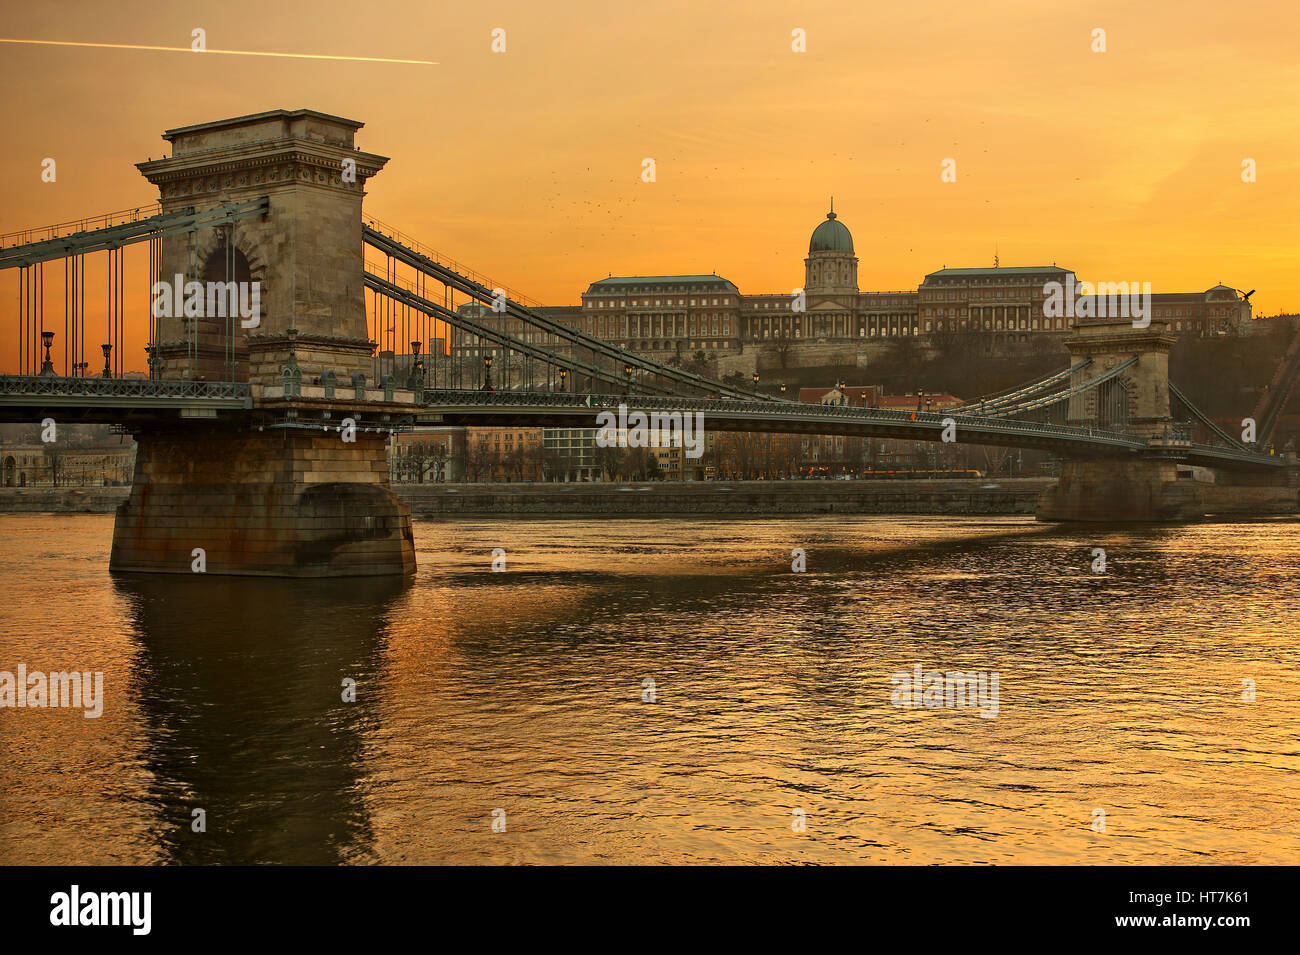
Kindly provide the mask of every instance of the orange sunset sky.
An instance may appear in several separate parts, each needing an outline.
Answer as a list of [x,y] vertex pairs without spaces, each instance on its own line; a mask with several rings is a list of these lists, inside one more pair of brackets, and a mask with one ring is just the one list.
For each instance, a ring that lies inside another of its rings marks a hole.
[[[275,108],[307,107],[360,120],[359,146],[392,159],[369,185],[366,212],[545,304],[574,304],[590,282],[608,275],[718,272],[747,292],[787,292],[801,284],[808,238],[834,194],[836,211],[853,232],[863,290],[915,289],[925,273],[947,266],[1014,265],[1061,264],[1088,280],[1149,280],[1155,292],[1201,290],[1220,282],[1255,293],[1255,315],[1300,310],[1300,7],[1294,2],[1029,2],[867,4],[859,2],[613,3],[286,3],[6,3],[0,38],[186,47],[201,26],[209,48],[435,60],[423,65],[0,43],[5,136],[0,156],[0,233],[151,203],[157,195],[132,164],[166,152],[163,129]],[[0,274],[0,369],[15,365],[16,274]],[[129,292],[128,368],[142,368],[147,287],[142,278]],[[50,326],[62,329],[61,289],[47,289]],[[57,183],[40,182],[44,157],[57,159]],[[1256,160],[1258,182],[1242,183],[1242,159]],[[657,161],[657,182],[640,181],[644,157]],[[941,182],[941,161],[956,159],[957,182]],[[507,52],[492,53],[490,33],[505,28]],[[1106,53],[1091,52],[1093,28],[1106,30]],[[793,29],[806,30],[807,53],[791,51]],[[87,302],[104,287],[91,266]]]

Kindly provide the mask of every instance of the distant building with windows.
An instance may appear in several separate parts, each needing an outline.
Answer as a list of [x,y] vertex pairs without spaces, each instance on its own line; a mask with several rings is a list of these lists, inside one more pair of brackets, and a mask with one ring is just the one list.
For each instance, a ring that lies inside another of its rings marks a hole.
[[52,442],[48,444],[0,444],[0,485],[7,487],[46,487],[123,486],[132,483],[136,454],[136,444],[113,446],[66,447]]
[[920,286],[916,333],[926,335],[945,332],[980,331],[994,336],[1015,338],[1037,332],[1067,333],[1073,322],[1065,317],[1048,318],[1044,316],[1045,285],[1050,282],[1067,283],[1075,279],[1073,272],[1053,265],[1044,267],[945,268],[925,276]]
[[597,460],[596,428],[545,428],[543,432],[543,444],[542,455],[544,480],[585,481],[599,480],[602,470]]
[[[697,351],[724,353],[755,345],[794,345],[821,342],[868,342],[907,336],[928,337],[945,333],[978,332],[993,342],[1026,341],[1043,334],[1069,334],[1073,319],[1044,316],[1045,283],[1078,281],[1073,272],[1061,266],[944,268],[925,275],[916,290],[861,291],[853,235],[832,209],[812,233],[804,266],[803,300],[791,293],[745,294],[732,282],[719,275],[612,276],[593,282],[581,297],[581,305],[540,310],[594,336],[642,353],[692,355]],[[1153,318],[1168,319],[1173,332],[1205,337],[1240,331],[1251,319],[1251,304],[1229,286],[1219,285],[1202,292],[1152,293]]]
[[735,346],[739,336],[738,313],[741,296],[735,285],[717,275],[681,275],[603,279],[593,283],[584,295],[581,314],[582,330],[598,337],[617,342],[637,351],[687,350],[716,350]]
[[394,433],[391,437],[389,458],[391,482],[405,484],[453,482],[464,480],[467,437],[468,430],[463,427],[435,427],[421,426],[411,431]]

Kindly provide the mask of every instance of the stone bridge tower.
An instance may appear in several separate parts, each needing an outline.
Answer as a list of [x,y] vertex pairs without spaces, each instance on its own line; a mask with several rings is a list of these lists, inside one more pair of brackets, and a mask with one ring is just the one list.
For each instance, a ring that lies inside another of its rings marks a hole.
[[1076,321],[1074,336],[1065,342],[1073,366],[1085,358],[1092,359],[1091,365],[1072,374],[1070,385],[1074,387],[1100,375],[1131,358],[1137,361],[1111,381],[1070,398],[1066,423],[1080,427],[1097,427],[1148,437],[1162,436],[1171,421],[1168,363],[1170,352],[1177,340],[1168,330],[1168,321],[1152,319],[1148,327],[1139,329],[1127,318],[1102,319]]
[[1176,462],[1162,452],[1171,419],[1168,362],[1176,337],[1168,333],[1168,322],[1153,319],[1146,328],[1135,328],[1130,318],[1105,318],[1076,322],[1074,335],[1065,343],[1073,365],[1088,357],[1093,362],[1070,377],[1073,388],[1132,359],[1134,363],[1109,381],[1070,398],[1066,423],[1078,427],[1094,427],[1131,434],[1154,442],[1148,452],[1121,451],[1112,456],[1062,460],[1058,484],[1044,492],[1038,501],[1037,515],[1040,520],[1093,522],[1182,521],[1204,516],[1204,493],[1190,481],[1178,481]]
[[388,161],[353,145],[358,122],[305,109],[277,110],[169,130],[172,156],[139,164],[140,171],[159,188],[164,211],[205,210],[266,200],[265,213],[162,237],[158,266],[162,282],[256,283],[261,306],[252,314],[253,295],[238,294],[250,317],[217,314],[205,294],[203,309],[158,316],[150,373],[158,378],[249,382],[248,410],[238,416],[181,419],[158,416],[131,424],[139,449],[132,493],[117,513],[110,566],[113,570],[185,573],[202,572],[216,574],[328,577],[411,573],[415,565],[409,510],[389,488],[388,437],[414,416],[417,395],[404,383],[370,381],[374,345],[366,331],[362,205],[365,182]]
[[288,352],[288,331],[297,329],[296,357],[305,376],[315,377],[332,368],[346,382],[356,373],[371,374],[371,351],[365,322],[361,209],[365,183],[384,166],[388,158],[357,150],[353,138],[362,123],[305,109],[278,110],[170,130],[163,135],[172,145],[172,156],[136,166],[159,190],[164,213],[192,207],[200,211],[268,197],[267,214],[163,236],[158,279],[171,284],[179,274],[187,281],[258,282],[261,308],[255,322],[211,315],[159,317],[156,338],[160,377],[250,381],[262,385],[276,385]]

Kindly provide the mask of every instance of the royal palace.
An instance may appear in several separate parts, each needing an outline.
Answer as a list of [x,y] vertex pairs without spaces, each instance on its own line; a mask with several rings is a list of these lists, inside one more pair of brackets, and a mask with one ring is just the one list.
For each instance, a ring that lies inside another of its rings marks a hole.
[[[652,353],[739,352],[749,345],[875,341],[904,336],[931,336],[944,333],[977,332],[991,344],[1028,341],[1043,334],[1067,334],[1072,323],[1068,317],[1044,317],[1046,283],[1077,284],[1073,271],[1059,266],[944,268],[926,275],[915,290],[861,291],[852,232],[832,209],[812,233],[805,262],[802,302],[797,292],[746,294],[720,275],[613,276],[593,282],[582,296],[580,305],[546,308],[547,312],[587,332],[635,350]],[[1251,304],[1232,287],[1217,285],[1204,291],[1155,293],[1151,296],[1155,319],[1167,319],[1175,333],[1205,337],[1229,334],[1251,320]]]

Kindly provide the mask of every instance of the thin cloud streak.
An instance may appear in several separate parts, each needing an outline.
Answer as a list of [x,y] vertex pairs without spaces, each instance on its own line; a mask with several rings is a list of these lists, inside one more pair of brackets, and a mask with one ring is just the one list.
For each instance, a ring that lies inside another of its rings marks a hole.
[[375,57],[337,55],[213,49],[196,50],[190,47],[179,47],[148,45],[24,39],[12,38],[0,38],[0,43],[135,50],[214,54],[343,61],[422,65],[438,65],[436,61]]

